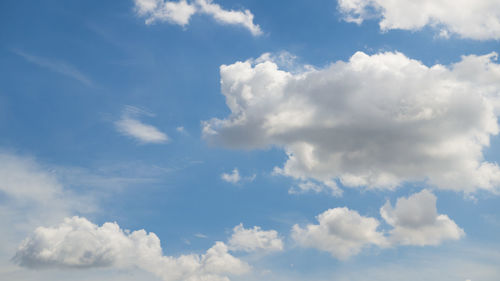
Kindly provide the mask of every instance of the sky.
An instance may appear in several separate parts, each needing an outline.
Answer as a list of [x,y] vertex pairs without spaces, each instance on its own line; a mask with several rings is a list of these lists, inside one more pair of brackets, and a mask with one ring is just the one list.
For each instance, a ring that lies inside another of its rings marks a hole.
[[39,1],[3,0],[0,5],[0,280],[108,281],[121,280],[186,281],[327,281],[390,280],[494,281],[500,279],[500,143],[498,118],[500,114],[500,3],[495,0],[455,1],[318,0],[314,1],[210,0]]

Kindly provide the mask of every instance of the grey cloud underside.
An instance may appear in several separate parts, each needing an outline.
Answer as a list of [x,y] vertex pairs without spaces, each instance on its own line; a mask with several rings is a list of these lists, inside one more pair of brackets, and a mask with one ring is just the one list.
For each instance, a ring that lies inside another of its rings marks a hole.
[[325,68],[293,73],[281,70],[269,55],[258,59],[221,66],[221,89],[232,114],[224,119],[212,119],[204,122],[203,134],[207,141],[234,148],[259,149],[274,146],[285,148],[289,160],[276,172],[302,180],[314,179],[325,182],[337,180],[346,186],[360,186],[393,188],[406,181],[423,181],[441,188],[472,192],[478,189],[497,191],[500,180],[500,169],[496,164],[483,161],[483,149],[489,145],[490,136],[498,134],[498,96],[500,92],[500,66],[494,62],[496,54],[464,56],[461,61],[450,66],[436,65],[428,67],[399,53],[385,53],[370,55],[358,52],[346,62],[336,62]]

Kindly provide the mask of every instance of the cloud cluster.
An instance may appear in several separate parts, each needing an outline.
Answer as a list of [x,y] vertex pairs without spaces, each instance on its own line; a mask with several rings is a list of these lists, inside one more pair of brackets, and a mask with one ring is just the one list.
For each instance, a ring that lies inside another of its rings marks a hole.
[[392,29],[417,30],[421,29],[427,25],[440,30],[440,35],[446,37],[452,34],[456,34],[463,38],[467,38],[483,40],[492,39],[500,40],[500,2],[495,0],[455,1],[457,0],[423,0],[419,1],[405,0],[394,1],[384,0],[338,0],[339,10],[345,15],[344,19],[349,22],[355,22],[360,24],[365,20],[375,18],[380,18],[380,26],[381,30],[386,31]]
[[121,119],[115,122],[116,129],[124,135],[129,136],[137,140],[141,143],[164,143],[169,140],[168,136],[155,127],[151,125],[146,124],[137,119],[137,116],[141,114],[146,114],[151,115],[144,111],[132,106],[127,106],[123,112]]
[[253,22],[254,15],[249,10],[239,11],[223,9],[220,5],[213,3],[212,0],[196,0],[188,3],[186,0],[181,0],[177,2],[162,0],[135,0],[137,14],[142,17],[146,17],[146,24],[151,24],[158,21],[165,21],[184,26],[189,24],[190,18],[196,13],[205,14],[210,16],[218,22],[222,24],[239,25],[247,29],[255,36],[263,34],[260,27]]
[[283,251],[283,242],[279,236],[277,231],[273,230],[269,230],[267,231],[263,230],[258,226],[254,226],[253,228],[245,229],[242,223],[234,227],[232,235],[228,242],[229,248],[234,251],[240,251],[251,252],[260,251],[264,252]]
[[455,224],[448,216],[436,213],[436,198],[430,191],[424,190],[407,198],[399,198],[394,209],[388,201],[380,210],[381,216],[392,228],[387,235],[379,230],[380,222],[375,218],[362,216],[357,212],[344,207],[330,209],[317,216],[318,224],[310,224],[303,228],[295,224],[292,230],[292,237],[301,247],[314,248],[331,253],[336,258],[344,260],[359,253],[362,249],[370,246],[387,247],[402,245],[414,245],[419,246],[436,245],[446,240],[457,240],[464,236],[464,231]]
[[393,188],[407,181],[425,181],[429,184],[441,188],[467,192],[473,192],[478,189],[497,191],[500,183],[500,169],[498,164],[483,161],[483,149],[489,145],[490,136],[498,134],[497,118],[500,111],[498,96],[500,92],[500,65],[494,62],[498,56],[494,53],[481,56],[472,55],[462,57],[461,61],[448,66],[436,65],[429,67],[400,53],[389,52],[370,55],[358,51],[347,62],[338,61],[323,69],[301,68],[306,70],[292,73],[280,69],[271,56],[265,55],[256,60],[251,60],[220,66],[221,90],[232,113],[225,119],[214,118],[203,123],[203,137],[210,142],[234,148],[254,149],[274,146],[283,147],[289,156],[283,168],[278,168],[274,171],[306,182],[311,178],[332,187],[332,181],[339,181],[345,186],[359,186]]
[[17,263],[24,267],[33,268],[59,267],[64,268],[113,267],[123,268],[138,267],[154,274],[166,281],[184,280],[191,281],[229,281],[227,275],[236,275],[245,273],[249,271],[249,265],[228,253],[228,247],[222,242],[218,242],[203,255],[183,255],[179,257],[164,256],[160,245],[160,241],[154,233],[147,233],[143,230],[131,232],[122,229],[115,223],[105,223],[100,227],[83,218],[73,217],[67,219],[57,227],[40,227],[35,230],[32,236],[28,237],[20,246],[14,258]]

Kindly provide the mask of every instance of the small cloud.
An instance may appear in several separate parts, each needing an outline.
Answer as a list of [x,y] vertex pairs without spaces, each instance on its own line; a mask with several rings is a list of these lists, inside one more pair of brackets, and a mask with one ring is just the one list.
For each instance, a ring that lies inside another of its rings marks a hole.
[[338,186],[335,181],[315,182],[311,180],[305,181],[299,183],[295,186],[289,189],[288,194],[302,194],[308,192],[313,192],[317,193],[324,192],[329,192],[333,196],[338,197],[342,196],[343,192]]
[[123,112],[121,119],[115,122],[115,125],[118,131],[124,135],[134,138],[142,143],[166,143],[169,139],[167,135],[159,130],[155,127],[151,125],[146,124],[137,119],[137,115],[146,115],[153,116],[152,114],[142,110],[136,107],[131,106],[127,106]]
[[186,129],[182,126],[180,126],[176,128],[176,131],[181,134],[186,135],[189,133],[186,131]]
[[221,179],[227,182],[234,184],[240,183],[241,181],[252,182],[255,180],[256,176],[256,174],[253,174],[249,176],[243,177],[241,177],[241,176],[238,169],[236,168],[235,167],[231,173],[224,173],[221,175]]
[[233,233],[229,241],[229,246],[230,250],[235,251],[253,252],[258,251],[268,252],[279,251],[283,251],[283,241],[279,236],[277,231],[273,230],[267,230],[269,231],[262,230],[260,226],[255,226],[252,228],[245,229],[242,223],[233,228]]
[[135,9],[138,16],[146,18],[145,23],[149,25],[158,22],[168,22],[172,24],[176,24],[184,27],[189,24],[191,17],[196,14],[204,14],[211,17],[221,24],[234,25],[238,25],[247,29],[255,36],[262,35],[261,27],[253,22],[254,16],[249,10],[240,11],[234,10],[226,10],[211,0],[197,0],[191,1],[181,0],[176,2],[172,1],[158,0],[135,0]]
[[237,168],[233,169],[232,173],[228,174],[229,173],[224,173],[221,175],[221,179],[225,181],[233,184],[237,184],[241,179],[239,172]]
[[205,239],[209,237],[208,236],[200,233],[196,233],[198,234],[194,234],[194,236],[201,239]]

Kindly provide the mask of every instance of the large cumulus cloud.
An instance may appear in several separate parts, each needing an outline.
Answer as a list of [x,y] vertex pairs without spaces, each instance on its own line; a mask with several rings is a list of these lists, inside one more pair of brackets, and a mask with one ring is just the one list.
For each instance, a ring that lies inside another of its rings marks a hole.
[[203,255],[183,255],[179,257],[163,256],[159,238],[155,234],[140,230],[132,232],[121,229],[116,223],[108,223],[98,226],[81,217],[66,218],[58,227],[40,227],[21,244],[14,258],[16,262],[22,266],[30,268],[48,268],[52,267],[67,268],[116,267],[120,268],[137,267],[152,273],[167,281],[183,280],[194,281],[229,281],[228,275],[245,273],[250,269],[247,264],[228,253],[228,247],[222,242],[218,242]]
[[203,134],[207,141],[234,148],[254,149],[275,146],[284,148],[288,155],[288,160],[277,172],[306,182],[312,179],[331,186],[332,180],[341,182],[344,186],[361,186],[393,188],[407,181],[423,181],[441,188],[472,192],[478,189],[497,191],[500,180],[500,170],[497,164],[483,161],[483,149],[489,145],[491,136],[498,133],[497,117],[499,112],[498,97],[500,90],[500,66],[495,62],[496,54],[464,56],[459,62],[446,66],[439,64],[429,67],[398,52],[389,52],[372,55],[357,52],[347,61],[338,61],[322,69],[302,68],[307,70],[295,72],[281,70],[271,56],[220,66],[221,87],[231,114],[223,119],[214,118],[203,123]]

